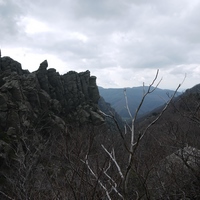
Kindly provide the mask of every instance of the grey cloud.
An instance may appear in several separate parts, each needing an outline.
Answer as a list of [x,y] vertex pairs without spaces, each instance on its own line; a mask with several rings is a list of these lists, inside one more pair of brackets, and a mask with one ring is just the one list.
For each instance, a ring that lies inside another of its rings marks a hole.
[[1,38],[5,38],[5,36],[16,34],[18,31],[17,22],[19,17],[21,13],[21,11],[18,5],[16,4],[11,0],[5,0],[0,3],[0,22],[1,30],[0,35],[1,33]]
[[75,3],[73,7],[75,12],[75,15],[79,18],[90,18],[98,20],[107,20],[119,18],[123,16],[127,11],[129,7],[128,6],[126,3],[126,1],[115,0],[108,0],[96,1],[90,0],[80,1],[74,0]]
[[15,46],[18,42],[22,44],[23,47],[23,43],[22,41],[24,36],[22,28],[19,23],[21,19],[21,18],[26,12],[26,10],[24,8],[24,0],[2,0],[0,3],[0,25],[1,29],[0,33],[1,41],[1,45],[5,44],[6,45],[11,46]]
[[[163,1],[157,0],[123,0],[104,0],[100,1],[88,0],[62,0],[58,1],[52,0],[47,1],[39,0],[28,2],[24,0],[7,0],[4,8],[0,6],[6,17],[0,20],[0,24],[3,30],[0,34],[5,40],[4,44],[12,38],[14,41],[14,45],[23,46],[31,49],[36,52],[40,52],[54,55],[64,62],[75,68],[81,69],[86,67],[99,70],[109,68],[110,70],[118,66],[128,70],[151,69],[169,69],[183,64],[187,65],[195,63],[200,63],[200,56],[198,55],[200,50],[200,29],[199,25],[200,19],[200,3],[196,0],[191,1],[187,0],[180,1],[176,0]],[[23,17],[33,18],[44,23],[53,30],[31,34],[27,33],[24,26],[19,23]],[[69,36],[78,33],[84,35],[88,40],[82,41],[78,38]]]

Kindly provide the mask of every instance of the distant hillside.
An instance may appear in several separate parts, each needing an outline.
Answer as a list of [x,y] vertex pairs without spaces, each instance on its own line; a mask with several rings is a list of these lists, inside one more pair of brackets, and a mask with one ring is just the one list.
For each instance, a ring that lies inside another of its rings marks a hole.
[[[197,85],[185,91],[185,92],[177,97],[171,102],[166,110],[156,123],[151,127],[148,131],[149,136],[147,137],[148,145],[157,145],[156,149],[159,148],[159,145],[162,144],[162,148],[168,148],[164,153],[169,153],[169,148],[173,152],[177,148],[181,148],[187,146],[192,146],[196,148],[200,149],[200,132],[199,128],[200,122],[200,84]],[[146,127],[159,116],[159,112],[160,114],[165,106],[161,106],[155,109],[151,112],[144,116],[138,121],[139,129]],[[146,142],[145,147],[148,152],[148,147]]]
[[[147,159],[149,162],[149,166],[152,166],[152,163],[157,163],[155,168],[152,172],[153,175],[149,177],[149,185],[153,183],[154,187],[151,192],[155,195],[153,199],[163,199],[162,196],[168,196],[168,199],[181,199],[183,190],[185,196],[190,197],[189,199],[200,199],[200,173],[199,169],[200,163],[200,128],[199,130],[200,122],[200,83],[190,89],[188,89],[181,95],[175,98],[170,104],[167,109],[163,114],[147,131],[144,140],[141,142],[138,150],[139,154],[138,160],[142,163],[147,163]],[[159,115],[163,108],[163,106],[142,117],[137,125],[138,125],[138,135],[150,125]],[[157,192],[160,185],[161,179],[165,188]],[[172,195],[171,191],[176,191],[176,198]],[[159,174],[160,175],[156,178],[155,174]]]
[[[122,118],[125,119],[129,118],[129,116],[125,106],[124,89],[122,88],[111,88],[107,89],[100,87],[99,86],[99,91],[100,95],[104,98],[106,102],[110,103],[111,105]],[[175,91],[171,90],[166,90],[157,88],[152,94],[148,95],[142,107],[140,112],[140,116],[145,114],[162,105],[166,102],[173,93]],[[126,88],[127,98],[128,96],[129,107],[131,111],[132,115],[134,115],[134,113],[140,102],[143,94],[143,91],[148,89],[148,86],[143,87],[143,86],[140,87]],[[178,92],[177,96],[181,94],[182,93]]]

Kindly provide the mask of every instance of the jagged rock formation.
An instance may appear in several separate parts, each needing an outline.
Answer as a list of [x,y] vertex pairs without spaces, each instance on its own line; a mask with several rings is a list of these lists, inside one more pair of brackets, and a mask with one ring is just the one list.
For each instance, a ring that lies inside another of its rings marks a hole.
[[[37,191],[43,191],[44,197],[38,197],[44,199],[47,191],[51,191],[49,183],[45,177],[46,175],[40,170],[43,168],[48,171],[54,170],[57,175],[57,168],[63,167],[68,161],[65,150],[67,144],[69,149],[74,149],[70,156],[74,156],[78,163],[80,159],[75,157],[74,153],[78,147],[73,144],[78,141],[78,137],[82,137],[75,134],[77,127],[82,128],[82,134],[88,134],[83,131],[85,126],[94,127],[105,123],[104,118],[100,112],[98,107],[99,93],[96,83],[96,77],[90,75],[89,71],[78,73],[73,70],[61,76],[54,68],[47,69],[48,65],[46,60],[41,63],[38,70],[31,73],[27,70],[22,69],[21,64],[9,57],[0,57],[0,199],[4,199],[8,195],[21,199],[29,199],[27,195],[31,196],[30,190],[33,186],[34,181],[35,195],[40,193]],[[38,188],[38,181],[42,181],[45,184],[44,188]],[[86,135],[80,142],[87,139]],[[45,198],[51,199],[51,194]],[[60,155],[60,152],[65,152],[66,154]],[[58,179],[66,183],[64,179]],[[49,165],[56,166],[48,168]],[[62,159],[66,160],[60,163]]]
[[57,123],[54,120],[58,120],[65,125],[65,122],[77,122],[79,125],[85,123],[100,124],[105,121],[99,113],[97,105],[99,97],[99,93],[96,84],[96,77],[90,75],[89,71],[79,73],[71,71],[61,76],[54,68],[47,69],[48,65],[47,61],[42,62],[38,70],[32,73],[21,68],[21,64],[8,57],[2,57],[1,60],[0,73],[1,71],[0,80],[0,127],[2,131],[6,131],[12,127],[18,132],[26,126],[34,126],[33,123],[44,118],[51,124]]

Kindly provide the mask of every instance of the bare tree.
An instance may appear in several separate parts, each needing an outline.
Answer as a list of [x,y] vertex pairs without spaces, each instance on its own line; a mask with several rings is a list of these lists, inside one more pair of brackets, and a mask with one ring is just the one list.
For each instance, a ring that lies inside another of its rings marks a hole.
[[[105,176],[106,176],[107,180],[110,184],[109,186],[105,184],[97,178],[97,175],[91,167],[91,165],[89,162],[88,155],[86,155],[85,160],[83,160],[90,172],[90,174],[98,180],[98,183],[104,191],[108,199],[111,199],[112,193],[114,193],[119,197],[117,198],[126,199],[132,197],[138,199],[145,195],[148,200],[150,197],[147,186],[147,182],[146,182],[148,174],[151,170],[150,168],[148,172],[145,176],[138,173],[137,168],[137,163],[136,152],[141,142],[145,136],[148,132],[149,128],[153,126],[161,117],[168,107],[181,85],[179,84],[174,93],[170,98],[156,118],[152,121],[145,127],[138,132],[136,127],[136,123],[138,118],[138,114],[147,96],[155,91],[159,85],[162,79],[161,79],[155,84],[158,78],[159,70],[157,70],[155,77],[149,86],[147,91],[143,90],[143,95],[139,105],[133,117],[129,108],[128,99],[126,93],[126,89],[124,89],[124,94],[126,105],[125,105],[131,119],[131,125],[127,124],[125,125],[125,129],[123,132],[119,127],[117,122],[112,115],[107,115],[103,113],[106,117],[110,117],[115,121],[119,131],[121,139],[123,142],[126,154],[123,156],[127,158],[125,163],[120,163],[120,158],[115,156],[115,149],[113,146],[109,152],[107,145],[101,144],[102,148],[106,153],[110,160],[107,167],[100,169]],[[131,180],[133,176],[136,176],[137,181],[143,189],[143,193],[141,195],[139,189],[133,186],[130,186]],[[120,178],[116,182],[116,175],[109,174],[109,170],[112,166],[116,168],[115,174],[116,172]]]

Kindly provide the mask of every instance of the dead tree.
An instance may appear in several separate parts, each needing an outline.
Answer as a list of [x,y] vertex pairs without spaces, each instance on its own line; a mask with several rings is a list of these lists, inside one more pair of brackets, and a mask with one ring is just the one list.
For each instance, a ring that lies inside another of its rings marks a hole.
[[[90,155],[86,155],[85,159],[81,161],[86,164],[86,165],[92,177],[96,180],[97,184],[101,187],[105,194],[108,199],[112,199],[113,192],[119,199],[126,199],[130,198],[130,189],[131,191],[129,184],[131,177],[134,173],[133,167],[136,161],[136,151],[141,142],[147,133],[150,127],[152,127],[161,117],[166,110],[182,84],[183,83],[179,84],[174,93],[166,103],[164,107],[154,120],[150,123],[136,136],[136,121],[138,118],[138,114],[147,96],[155,91],[159,85],[162,80],[161,78],[156,85],[155,83],[158,78],[159,70],[157,70],[155,77],[152,82],[148,87],[147,91],[143,90],[143,95],[139,105],[133,117],[129,108],[128,99],[126,94],[126,90],[124,90],[124,94],[126,105],[125,105],[131,119],[131,125],[126,124],[124,132],[121,130],[117,122],[113,116],[102,113],[107,117],[112,118],[115,122],[118,128],[120,135],[121,139],[123,142],[124,147],[126,151],[127,158],[126,163],[120,163],[120,158],[115,156],[115,150],[113,147],[110,151],[104,144],[101,144],[102,148],[106,153],[110,160],[105,168],[100,169],[104,175],[107,179],[108,184],[106,184],[100,179],[92,168],[88,158]],[[146,178],[139,176],[140,181],[144,188],[146,197],[148,199],[150,199],[146,185]],[[111,167],[115,167],[116,171],[121,180],[116,180],[114,175],[108,172]],[[135,188],[132,192],[132,198],[139,199],[140,197],[139,191]]]

